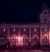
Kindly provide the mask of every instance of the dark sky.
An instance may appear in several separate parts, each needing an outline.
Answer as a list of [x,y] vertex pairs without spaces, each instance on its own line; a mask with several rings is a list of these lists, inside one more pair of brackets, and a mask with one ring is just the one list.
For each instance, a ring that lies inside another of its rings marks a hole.
[[1,10],[0,8],[1,12],[0,19],[0,22],[38,22],[38,14],[40,11],[43,3],[47,3],[46,4],[50,9],[50,1],[42,0],[36,0],[30,1],[32,0],[28,1],[21,1],[17,0],[19,1],[1,1],[1,7],[0,5]]

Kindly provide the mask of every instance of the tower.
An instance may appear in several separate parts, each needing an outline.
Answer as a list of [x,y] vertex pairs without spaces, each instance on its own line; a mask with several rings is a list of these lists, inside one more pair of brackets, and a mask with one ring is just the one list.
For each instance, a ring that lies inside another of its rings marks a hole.
[[40,14],[39,13],[40,23],[49,23],[50,19],[50,11],[48,7],[45,3],[43,3]]

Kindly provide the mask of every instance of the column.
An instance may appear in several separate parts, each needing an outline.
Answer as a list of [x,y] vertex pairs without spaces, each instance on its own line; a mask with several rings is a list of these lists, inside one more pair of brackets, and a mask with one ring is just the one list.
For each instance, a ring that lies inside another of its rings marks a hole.
[[10,42],[10,29],[8,24],[7,31],[7,37],[9,40]]
[[29,42],[31,42],[31,28],[29,28]]
[[42,28],[40,26],[40,45],[42,45]]
[[20,27],[19,29],[19,43],[18,41],[20,47]]
[[49,46],[50,44],[50,26],[49,28]]

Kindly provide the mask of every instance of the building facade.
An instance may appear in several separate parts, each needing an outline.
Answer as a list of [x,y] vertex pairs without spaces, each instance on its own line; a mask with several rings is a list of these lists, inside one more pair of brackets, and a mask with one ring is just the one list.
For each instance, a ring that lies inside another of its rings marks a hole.
[[14,24],[10,23],[12,24],[1,23],[0,26],[0,35],[5,35],[9,41],[10,42],[10,46],[16,45],[17,46],[23,46],[24,45],[29,46],[29,43],[31,43],[31,46],[37,45],[38,43],[39,42],[41,46],[46,45],[50,45],[50,11],[46,4],[44,3],[42,7],[42,9],[40,13],[38,15],[40,22],[38,23],[32,23],[34,22],[30,23],[31,22],[27,23],[18,23]]

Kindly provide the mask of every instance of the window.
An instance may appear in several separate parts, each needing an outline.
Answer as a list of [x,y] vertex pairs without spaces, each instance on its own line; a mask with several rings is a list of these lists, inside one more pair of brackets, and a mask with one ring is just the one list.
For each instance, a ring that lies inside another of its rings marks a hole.
[[26,43],[26,39],[25,37],[25,41]]
[[48,37],[44,36],[44,43],[47,43],[47,38]]
[[5,33],[6,31],[6,29],[4,28],[2,28],[2,33]]
[[34,40],[34,43],[37,43],[37,37],[35,36],[33,40]]
[[26,36],[23,36],[23,43],[26,43]]
[[24,42],[24,37],[23,39],[23,44]]
[[14,35],[12,39],[15,40],[15,36]]
[[24,27],[23,31],[26,32],[26,29]]
[[47,12],[44,12],[44,14],[47,14]]
[[14,27],[13,30],[14,34],[16,31],[16,29]]
[[44,23],[47,23],[47,19],[44,19]]
[[44,32],[47,33],[47,29],[45,27]]
[[35,27],[34,32],[37,32],[37,29]]

